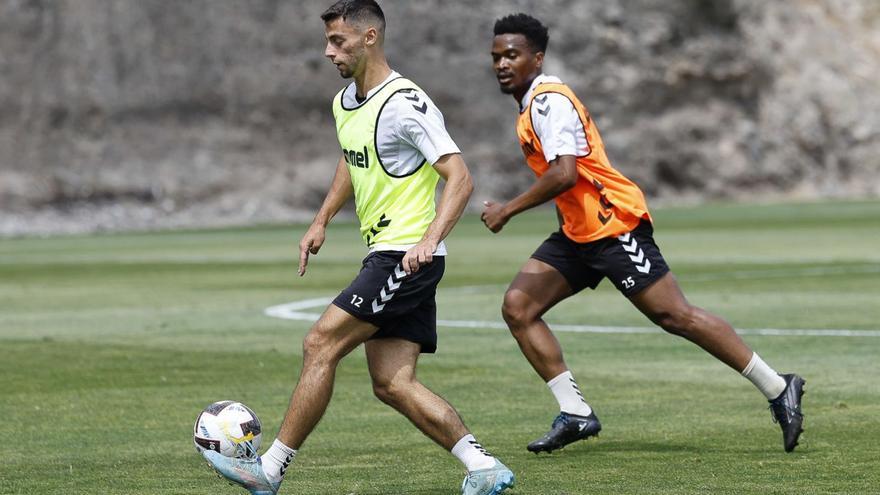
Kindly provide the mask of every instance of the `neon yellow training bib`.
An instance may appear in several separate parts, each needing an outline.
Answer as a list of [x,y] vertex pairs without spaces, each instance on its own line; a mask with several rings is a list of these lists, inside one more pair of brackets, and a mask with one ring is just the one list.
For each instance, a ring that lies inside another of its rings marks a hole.
[[376,148],[376,127],[383,107],[394,94],[403,91],[421,90],[412,81],[399,77],[388,82],[365,102],[353,110],[345,108],[342,103],[343,90],[334,98],[333,107],[338,139],[352,179],[357,214],[361,224],[361,234],[368,247],[376,245],[411,245],[419,242],[435,216],[435,189],[440,177],[434,168],[425,161],[413,172],[403,176],[393,176],[384,168]]

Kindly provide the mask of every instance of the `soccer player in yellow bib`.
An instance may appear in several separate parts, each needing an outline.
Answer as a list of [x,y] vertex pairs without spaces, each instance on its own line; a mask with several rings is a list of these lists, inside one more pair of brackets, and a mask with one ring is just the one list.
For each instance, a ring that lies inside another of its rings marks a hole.
[[[446,131],[442,115],[422,89],[389,68],[383,49],[385,17],[374,0],[341,0],[322,13],[327,41],[325,55],[336,65],[342,77],[355,79],[334,98],[333,109],[342,154],[328,195],[300,244],[300,276],[305,274],[310,254],[317,254],[324,242],[326,224],[353,195],[362,235],[369,252],[357,277],[328,307],[303,340],[303,367],[277,438],[267,452],[255,460],[230,459],[210,450],[203,454],[218,473],[258,495],[275,495],[298,451],[324,413],[331,397],[337,362],[363,342],[375,396],[404,415],[426,435],[459,459],[468,471],[460,490],[467,495],[498,495],[514,484],[514,474],[479,444],[450,404],[416,380],[415,370],[419,354],[437,349],[435,290],[444,272],[446,249],[443,241],[460,217],[474,186],[459,150]],[[446,180],[439,203],[435,208],[435,187],[441,178]]]

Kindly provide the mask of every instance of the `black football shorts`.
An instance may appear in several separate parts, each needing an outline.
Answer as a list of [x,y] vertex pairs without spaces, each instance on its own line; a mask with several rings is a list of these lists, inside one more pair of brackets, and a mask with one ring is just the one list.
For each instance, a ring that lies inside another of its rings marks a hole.
[[369,254],[364,260],[358,276],[334,299],[333,304],[359,319],[376,325],[380,329],[370,338],[399,338],[419,344],[423,353],[432,353],[436,351],[437,344],[435,295],[437,286],[445,271],[445,256],[435,256],[432,262],[422,266],[418,272],[407,275],[400,264],[405,252],[378,251]]
[[621,293],[628,297],[632,296],[649,286],[670,271],[653,238],[653,228],[650,222],[643,220],[633,231],[617,236],[586,243],[578,243],[570,239],[560,231],[554,232],[530,257],[550,265],[563,275],[575,294],[586,288],[595,289],[603,278],[607,277]]

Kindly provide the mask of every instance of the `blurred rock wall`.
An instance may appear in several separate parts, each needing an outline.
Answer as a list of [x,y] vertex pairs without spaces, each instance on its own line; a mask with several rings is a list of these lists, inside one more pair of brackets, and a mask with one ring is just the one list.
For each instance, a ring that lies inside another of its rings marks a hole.
[[[636,180],[654,201],[693,201],[722,198],[877,197],[880,193],[880,4],[875,0],[534,0],[480,2],[384,0],[388,24],[387,50],[392,66],[421,85],[439,105],[478,182],[473,205],[483,199],[509,197],[532,182],[514,138],[515,103],[496,89],[489,54],[494,19],[517,10],[532,13],[552,27],[545,72],[560,76],[576,90],[595,116],[615,166]],[[324,56],[323,24],[318,16],[331,1],[235,0],[0,0],[0,234],[34,233],[233,224],[309,219],[327,190],[338,155],[329,100],[345,83]]]

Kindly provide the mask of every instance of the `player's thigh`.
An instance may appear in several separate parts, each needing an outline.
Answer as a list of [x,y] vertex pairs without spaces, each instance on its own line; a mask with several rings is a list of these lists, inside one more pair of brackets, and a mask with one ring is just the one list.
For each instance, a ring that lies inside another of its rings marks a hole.
[[370,375],[375,385],[386,386],[396,382],[407,383],[414,379],[416,366],[421,349],[420,344],[411,341],[398,338],[371,339],[365,343],[366,356]]
[[376,326],[368,322],[359,319],[335,305],[331,304],[311,328],[305,338],[303,344],[304,350],[310,354],[328,354],[336,356],[343,356],[371,337],[377,330]]
[[586,245],[591,265],[605,276],[625,296],[631,299],[657,283],[669,273],[669,268],[653,236],[653,226],[647,221],[643,220],[636,228],[620,236],[605,238]]
[[656,324],[664,324],[666,320],[673,319],[687,312],[690,306],[671,272],[667,272],[648,287],[629,297],[632,304]]
[[521,310],[539,317],[550,308],[562,300],[574,294],[573,290],[569,282],[561,272],[546,262],[531,258],[523,266],[509,286],[506,292],[504,301],[505,313],[510,314]]

